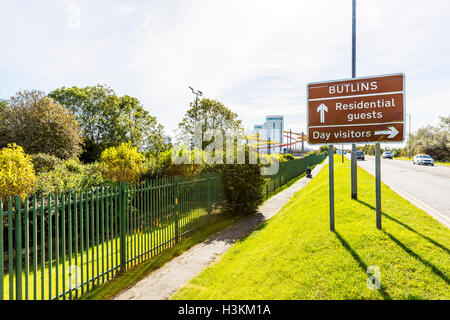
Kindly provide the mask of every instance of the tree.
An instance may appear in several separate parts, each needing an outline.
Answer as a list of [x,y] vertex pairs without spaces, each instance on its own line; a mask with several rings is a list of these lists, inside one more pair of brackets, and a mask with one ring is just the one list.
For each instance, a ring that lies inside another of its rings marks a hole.
[[0,147],[4,147],[10,143],[17,143],[29,154],[44,153],[65,159],[78,156],[82,152],[81,145],[82,140],[80,126],[71,112],[47,96],[42,92],[34,90],[19,92],[8,100],[7,104],[0,116]]
[[410,156],[420,153],[424,153],[429,155],[436,160],[441,161],[450,161],[450,116],[445,117],[440,117],[440,122],[438,126],[428,126],[418,129],[415,133],[410,135],[406,147]]
[[109,147],[116,146],[122,143],[130,141],[133,146],[154,152],[158,152],[165,149],[165,144],[162,132],[163,128],[144,108],[138,99],[128,96],[118,97],[111,88],[101,85],[96,86],[81,88],[76,87],[68,88],[63,87],[50,93],[49,96],[65,106],[75,114],[82,125],[84,140],[84,152],[80,158],[85,162],[92,162],[98,160],[103,150]]
[[[197,121],[197,125],[201,127],[201,132],[204,133],[208,130],[219,131],[222,135],[224,137],[231,134],[233,135],[243,130],[241,120],[239,120],[237,114],[233,112],[227,107],[220,102],[212,99],[205,98],[198,102],[198,106],[196,107],[194,102],[190,103],[190,107],[179,124],[179,137],[187,138],[193,137],[196,126],[196,119]],[[204,150],[211,141],[204,141],[202,144],[202,150]]]

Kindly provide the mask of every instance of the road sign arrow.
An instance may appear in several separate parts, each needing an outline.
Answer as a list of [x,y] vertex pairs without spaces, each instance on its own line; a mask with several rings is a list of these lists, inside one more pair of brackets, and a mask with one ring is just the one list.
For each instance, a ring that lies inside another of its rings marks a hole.
[[325,121],[325,112],[328,112],[328,109],[326,105],[322,103],[323,104],[320,104],[317,108],[317,112],[320,112],[320,123],[324,123]]
[[376,130],[375,135],[388,135],[388,138],[394,138],[400,132],[394,127],[392,126],[388,128],[389,130],[381,131],[377,131]]

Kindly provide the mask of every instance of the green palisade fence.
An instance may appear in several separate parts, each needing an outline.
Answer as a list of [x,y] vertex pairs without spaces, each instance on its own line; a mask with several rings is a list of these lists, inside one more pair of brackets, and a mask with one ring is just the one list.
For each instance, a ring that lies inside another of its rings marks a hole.
[[284,185],[293,179],[305,172],[307,168],[322,162],[326,157],[325,153],[318,155],[314,154],[307,156],[303,158],[291,160],[286,162],[280,162],[278,173],[274,175],[266,176],[268,180],[265,191],[267,196],[272,193],[278,188]]
[[107,187],[22,199],[18,196],[8,200],[5,205],[0,198],[0,216],[4,224],[0,231],[0,300],[38,300],[73,299],[112,278],[118,273],[154,256],[185,238],[207,221],[209,215],[220,213],[224,199],[221,174],[211,173],[200,177],[177,177],[158,179],[133,185],[121,184],[117,187]]
[[[0,300],[37,300],[74,299],[89,291],[94,287],[114,278],[116,274],[152,257],[186,238],[194,231],[206,223],[210,215],[220,213],[224,200],[222,177],[218,172],[196,177],[175,177],[156,179],[142,183],[130,185],[123,183],[116,187],[105,187],[22,199],[18,196],[3,203],[0,198],[0,216],[4,225],[0,229],[0,281]],[[313,155],[306,158],[280,163],[280,171],[269,179],[266,190],[269,193],[304,172],[308,166],[321,162],[325,157],[321,155]]]

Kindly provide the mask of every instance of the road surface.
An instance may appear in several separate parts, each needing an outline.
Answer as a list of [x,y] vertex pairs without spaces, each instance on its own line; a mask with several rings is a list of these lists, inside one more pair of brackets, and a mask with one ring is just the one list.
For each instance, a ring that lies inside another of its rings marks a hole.
[[[413,165],[411,161],[381,159],[381,177],[382,181],[393,189],[393,190],[433,216],[448,227],[450,227],[450,166],[425,166]],[[375,157],[367,156],[365,161],[358,160],[358,166],[359,166],[375,176]]]

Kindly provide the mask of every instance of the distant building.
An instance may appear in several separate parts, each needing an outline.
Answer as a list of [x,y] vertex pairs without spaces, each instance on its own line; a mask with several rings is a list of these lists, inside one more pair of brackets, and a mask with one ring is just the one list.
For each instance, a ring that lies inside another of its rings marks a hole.
[[[282,145],[284,140],[283,134],[284,128],[284,116],[278,115],[270,115],[266,116],[266,120],[264,124],[258,124],[254,126],[253,134],[259,134],[259,139],[264,140],[269,140],[275,142],[275,145]],[[276,148],[271,148],[270,153],[283,153],[283,147],[278,147]],[[269,152],[269,149],[262,149],[261,151]]]

